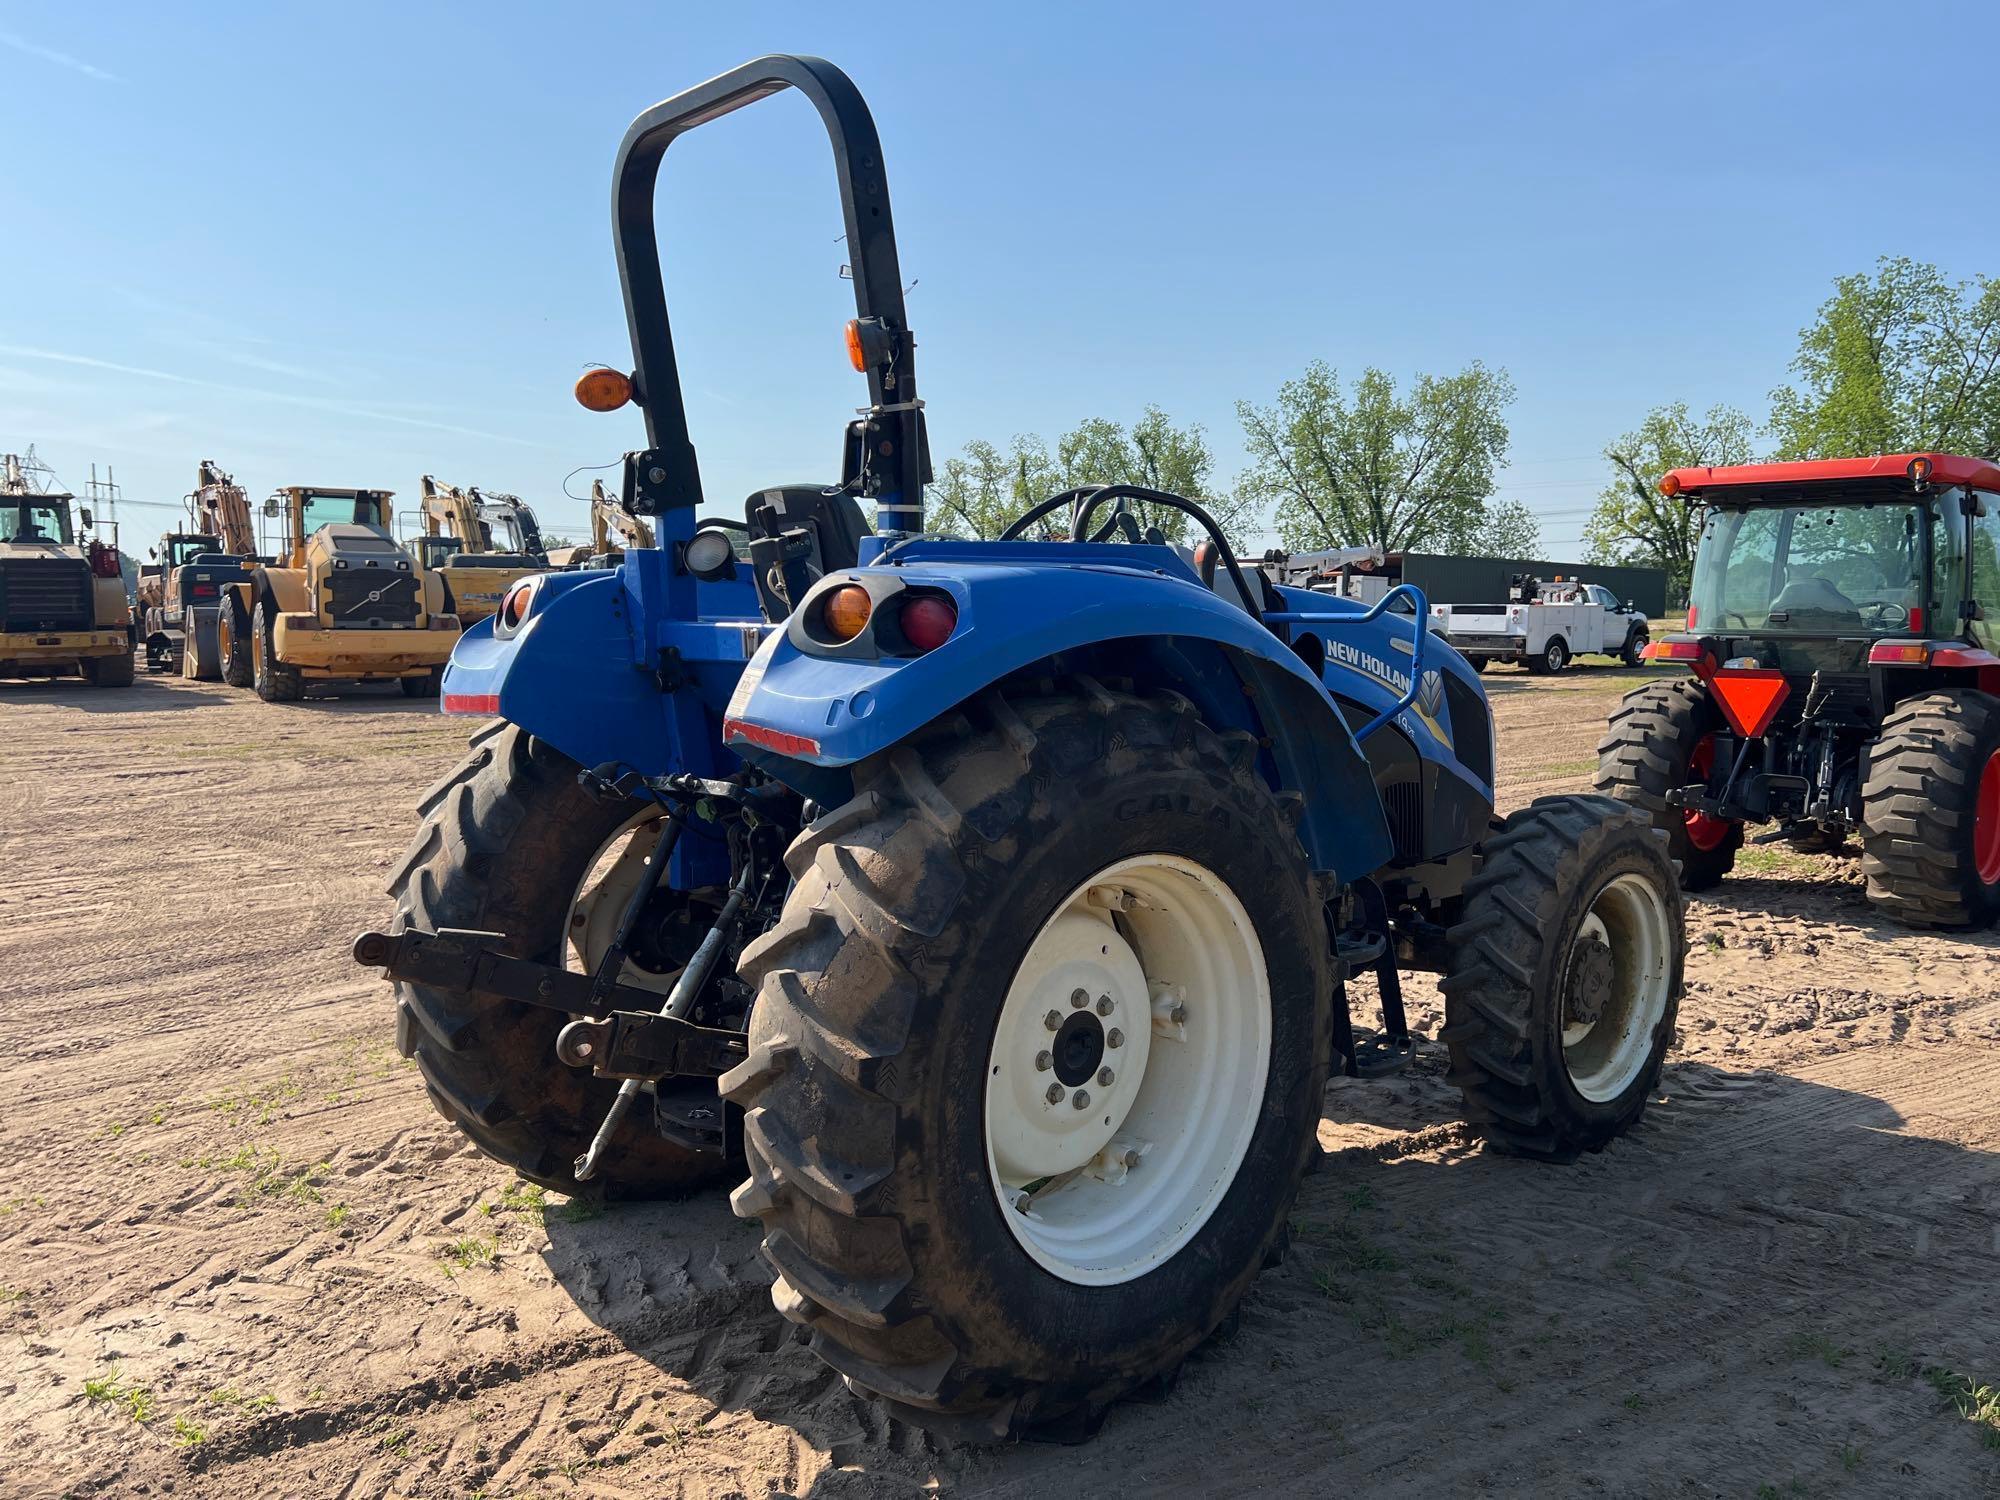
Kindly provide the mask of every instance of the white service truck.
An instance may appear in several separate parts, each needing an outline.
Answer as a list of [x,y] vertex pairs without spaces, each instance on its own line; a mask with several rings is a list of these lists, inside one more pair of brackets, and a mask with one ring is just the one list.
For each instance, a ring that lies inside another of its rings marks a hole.
[[1627,665],[1638,665],[1649,638],[1647,616],[1602,586],[1572,579],[1546,582],[1530,577],[1516,577],[1506,603],[1432,605],[1430,627],[1483,672],[1491,661],[1510,661],[1541,675],[1561,672],[1578,654],[1591,653],[1621,658]]

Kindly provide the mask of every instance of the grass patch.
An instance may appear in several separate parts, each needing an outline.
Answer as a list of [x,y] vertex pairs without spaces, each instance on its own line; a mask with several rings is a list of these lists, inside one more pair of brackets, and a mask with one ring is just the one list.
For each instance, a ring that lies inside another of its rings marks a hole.
[[1928,1367],[1923,1372],[1924,1377],[1944,1402],[1960,1416],[1979,1427],[1982,1446],[1990,1450],[2000,1450],[2000,1388],[1939,1367]]
[[1586,758],[1545,764],[1534,768],[1534,774],[1541,777],[1575,776],[1593,772],[1599,767],[1597,757]]
[[173,1440],[176,1446],[190,1447],[198,1445],[207,1439],[207,1431],[183,1414],[177,1414],[172,1420]]
[[272,1408],[276,1405],[276,1397],[267,1391],[248,1398],[232,1387],[221,1387],[208,1393],[207,1400],[213,1404],[251,1414],[259,1413]]
[[348,1205],[338,1204],[327,1209],[325,1216],[325,1222],[328,1227],[337,1229],[345,1224],[351,1216],[351,1209]]
[[551,1207],[547,1199],[547,1191],[540,1186],[517,1180],[501,1192],[496,1201],[479,1203],[478,1212],[489,1217],[499,1213],[517,1214],[538,1227],[544,1224]]
[[1842,1347],[1822,1333],[1801,1333],[1794,1336],[1788,1346],[1788,1354],[1793,1360],[1816,1359],[1829,1368],[1840,1369],[1853,1351]]
[[1861,1448],[1851,1442],[1843,1445],[1839,1452],[1838,1457],[1844,1471],[1850,1473],[1856,1472],[1861,1466],[1864,1456]]
[[604,1210],[602,1203],[591,1199],[573,1198],[559,1208],[554,1210],[554,1216],[563,1223],[575,1224],[593,1221],[603,1216]]
[[317,1180],[330,1170],[330,1163],[322,1161],[307,1166],[287,1165],[278,1149],[245,1144],[227,1157],[208,1155],[184,1161],[183,1165],[247,1176],[249,1180],[242,1198],[262,1198],[316,1204],[324,1200]]
[[1646,1407],[1646,1403],[1641,1393],[1633,1392],[1623,1398],[1622,1405],[1628,1410],[1636,1413],[1643,1411]]
[[5,1305],[25,1300],[26,1292],[22,1289],[9,1286],[0,1286],[0,1305]]
[[124,1383],[114,1366],[105,1376],[85,1379],[84,1394],[92,1404],[112,1406],[121,1409],[136,1422],[142,1425],[152,1422],[158,1416],[156,1399],[148,1386],[136,1383]]
[[1738,872],[1769,875],[1800,876],[1817,872],[1822,867],[1816,858],[1777,845],[1761,846],[1746,846],[1738,852],[1735,867]]
[[464,1236],[449,1244],[443,1253],[448,1275],[477,1266],[489,1266],[495,1261],[498,1245],[491,1237],[475,1236]]

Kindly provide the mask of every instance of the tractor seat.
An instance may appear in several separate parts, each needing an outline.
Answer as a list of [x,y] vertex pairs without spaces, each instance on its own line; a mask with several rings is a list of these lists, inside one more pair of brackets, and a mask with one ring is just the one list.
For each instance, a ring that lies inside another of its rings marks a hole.
[[[873,533],[859,504],[849,493],[829,493],[829,486],[793,484],[760,490],[747,499],[745,510],[752,536],[768,531],[775,534],[803,527],[813,535],[817,556],[812,565],[821,574],[858,565],[860,539]],[[768,510],[768,519],[760,523],[760,514]]]

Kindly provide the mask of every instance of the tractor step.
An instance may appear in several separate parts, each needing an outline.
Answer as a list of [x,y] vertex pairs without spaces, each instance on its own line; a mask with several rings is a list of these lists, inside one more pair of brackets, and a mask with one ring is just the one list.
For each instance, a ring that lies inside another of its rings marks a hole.
[[1356,1038],[1351,1057],[1345,1060],[1347,1076],[1367,1080],[1377,1080],[1407,1071],[1415,1055],[1415,1042],[1410,1036],[1394,1037],[1383,1032]]
[[[503,934],[446,928],[434,933],[411,929],[395,934],[363,933],[352,948],[357,963],[385,969],[388,978],[536,1006],[580,1017],[562,1032],[558,1053],[572,1065],[587,1065],[603,1076],[642,1080],[674,1076],[715,1077],[740,1063],[748,1053],[742,1033],[708,1028],[656,1012],[661,998],[656,992],[622,984],[603,985],[589,976],[497,952]],[[605,1003],[620,1007],[604,1014]]]

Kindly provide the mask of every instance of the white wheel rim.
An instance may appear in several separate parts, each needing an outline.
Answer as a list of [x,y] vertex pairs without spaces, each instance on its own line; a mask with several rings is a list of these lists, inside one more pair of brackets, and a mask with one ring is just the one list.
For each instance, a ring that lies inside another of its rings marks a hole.
[[1245,908],[1224,881],[1201,865],[1173,855],[1143,855],[1116,862],[1070,893],[1029,944],[1008,986],[988,1059],[984,1111],[988,1175],[1014,1238],[1043,1269],[1073,1284],[1112,1285],[1134,1280],[1170,1259],[1203,1227],[1236,1178],[1262,1109],[1271,1045],[1271,996],[1261,944]]
[[[607,839],[586,867],[565,913],[565,966],[576,972],[593,973],[613,940],[659,836],[660,812],[647,808]],[[628,957],[620,976],[621,983],[666,995],[670,992],[679,972],[658,973],[642,968]]]
[[[1652,1052],[1654,1036],[1670,1001],[1670,920],[1662,895],[1652,882],[1637,873],[1618,876],[1601,891],[1580,924],[1563,972],[1562,1039],[1565,1065],[1574,1088],[1587,1100],[1606,1104],[1620,1097],[1643,1071]],[[1578,996],[1571,991],[1577,957],[1594,939],[1611,949],[1610,983],[1602,995]]]

